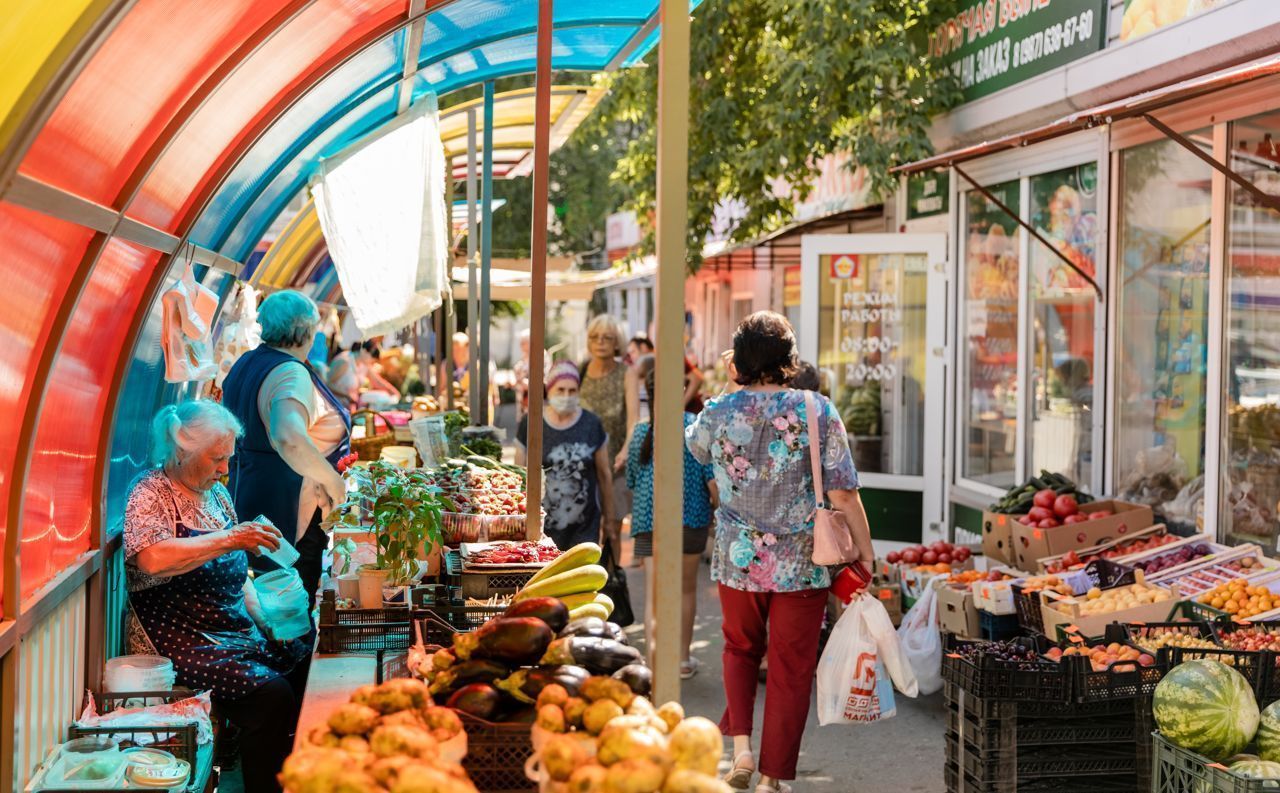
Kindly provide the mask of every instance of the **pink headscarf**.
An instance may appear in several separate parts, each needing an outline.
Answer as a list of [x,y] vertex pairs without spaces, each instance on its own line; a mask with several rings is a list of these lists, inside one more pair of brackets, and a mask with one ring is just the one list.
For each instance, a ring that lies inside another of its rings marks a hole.
[[580,386],[581,382],[581,377],[577,367],[572,361],[562,361],[555,364],[550,370],[546,378],[545,387],[548,392],[559,380],[568,379],[572,380],[574,384]]

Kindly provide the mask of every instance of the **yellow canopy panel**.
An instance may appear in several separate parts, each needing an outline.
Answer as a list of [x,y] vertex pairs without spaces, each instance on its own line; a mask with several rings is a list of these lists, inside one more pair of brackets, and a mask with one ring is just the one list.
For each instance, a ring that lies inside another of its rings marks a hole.
[[[519,160],[525,160],[533,145],[534,121],[534,88],[504,92],[494,96],[494,149],[524,152]],[[561,146],[596,106],[606,93],[606,89],[593,86],[553,86],[551,101],[551,147],[553,151]],[[483,99],[476,99],[441,111],[440,128],[446,156],[454,159],[455,168],[460,165],[458,158],[465,159],[468,147],[468,116],[472,110],[476,114],[477,152],[483,148]],[[512,157],[503,155],[502,160],[510,161]]]

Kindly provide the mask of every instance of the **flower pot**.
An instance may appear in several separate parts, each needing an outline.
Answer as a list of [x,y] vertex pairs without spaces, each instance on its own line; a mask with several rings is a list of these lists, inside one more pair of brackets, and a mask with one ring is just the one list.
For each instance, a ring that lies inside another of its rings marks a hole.
[[390,577],[390,571],[366,568],[359,572],[358,584],[359,602],[361,608],[374,609],[381,608],[383,601],[383,588]]
[[360,597],[359,574],[355,573],[348,573],[337,576],[337,583],[338,597],[354,601],[358,601]]

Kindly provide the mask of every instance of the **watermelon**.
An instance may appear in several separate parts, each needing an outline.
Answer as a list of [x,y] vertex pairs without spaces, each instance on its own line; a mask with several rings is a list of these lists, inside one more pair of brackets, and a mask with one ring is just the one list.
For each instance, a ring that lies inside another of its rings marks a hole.
[[1280,700],[1267,706],[1261,713],[1259,728],[1256,735],[1258,753],[1263,760],[1275,762],[1280,762]]
[[1153,714],[1161,732],[1170,742],[1219,762],[1240,752],[1248,745],[1257,731],[1260,719],[1259,709],[1248,681],[1236,670],[1217,661],[1195,660],[1176,666],[1158,685],[1153,696]]
[[1280,788],[1280,763],[1253,758],[1242,760],[1233,763],[1227,768],[1231,773],[1248,779],[1269,780],[1275,780],[1263,786],[1267,788]]

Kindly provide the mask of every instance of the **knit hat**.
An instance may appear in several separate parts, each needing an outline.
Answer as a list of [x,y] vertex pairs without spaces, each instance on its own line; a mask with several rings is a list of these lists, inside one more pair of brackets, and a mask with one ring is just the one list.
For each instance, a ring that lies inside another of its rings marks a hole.
[[546,378],[545,387],[548,392],[559,380],[568,379],[572,380],[575,385],[580,385],[581,381],[580,374],[576,365],[570,361],[562,361],[555,364],[550,370]]

